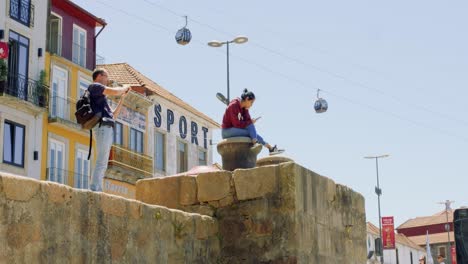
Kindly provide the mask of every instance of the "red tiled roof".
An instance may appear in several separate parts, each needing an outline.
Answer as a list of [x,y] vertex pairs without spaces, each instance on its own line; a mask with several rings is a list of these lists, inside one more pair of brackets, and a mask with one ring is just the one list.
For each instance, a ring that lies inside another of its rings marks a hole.
[[126,63],[116,63],[114,64],[108,64],[98,65],[97,67],[106,69],[109,75],[109,79],[117,82],[120,84],[125,84],[136,87],[143,87],[151,91],[169,101],[188,111],[197,116],[207,121],[218,129],[221,125],[209,117],[188,104],[159,85]]
[[[445,224],[447,221],[445,210],[431,216],[419,217],[418,217],[411,219],[407,220],[407,221],[396,228],[398,231],[398,229],[402,229],[416,227],[433,225],[440,224]],[[449,222],[453,222],[453,210],[449,210],[448,213],[448,218]]]
[[[448,239],[448,237],[446,232],[443,233],[429,234],[429,242],[430,244],[434,244],[447,243]],[[416,244],[422,246],[426,244],[426,235],[419,235],[421,236],[416,236],[410,237],[408,238]],[[450,232],[450,240],[453,244],[454,240],[454,232]]]

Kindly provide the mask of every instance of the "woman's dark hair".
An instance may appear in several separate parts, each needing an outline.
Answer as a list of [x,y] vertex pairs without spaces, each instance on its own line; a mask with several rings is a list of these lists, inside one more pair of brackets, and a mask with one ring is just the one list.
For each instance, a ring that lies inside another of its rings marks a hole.
[[255,98],[255,94],[251,91],[246,90],[248,89],[244,89],[243,94],[242,92],[241,98],[243,101],[246,100],[254,100]]

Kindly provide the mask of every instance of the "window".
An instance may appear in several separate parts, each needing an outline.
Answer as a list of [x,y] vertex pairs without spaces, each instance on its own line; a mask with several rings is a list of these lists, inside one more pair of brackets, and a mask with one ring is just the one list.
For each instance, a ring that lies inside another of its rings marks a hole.
[[187,144],[181,141],[180,140],[177,144],[177,173],[179,173],[187,171]]
[[142,132],[135,129],[131,128],[130,133],[130,148],[131,150],[139,153],[143,153],[143,134]]
[[86,31],[78,26],[74,25],[73,28],[73,40],[72,57],[72,61],[77,64],[83,67],[86,67]]
[[56,182],[65,184],[67,183],[66,174],[64,169],[65,159],[65,144],[56,140],[50,139],[49,142],[49,157],[48,176],[48,180]]
[[446,255],[446,248],[445,246],[441,246],[439,247],[438,248],[438,255],[440,255],[444,257],[445,259]]
[[79,97],[81,97],[88,88],[91,82],[83,78],[80,78],[79,81]]
[[165,136],[164,134],[159,132],[155,132],[154,160],[154,165],[155,171],[165,171]]
[[29,39],[13,31],[9,31],[10,50],[10,54],[8,58],[9,83],[9,87],[15,87],[10,91],[10,94],[26,101],[28,97],[28,76],[29,54]]
[[52,95],[50,100],[51,104],[50,109],[50,113],[52,117],[58,117],[64,119],[68,118],[67,111],[68,113],[67,100],[66,101],[68,88],[67,86],[68,82],[68,72],[64,69],[55,66],[53,67],[52,88]]
[[5,121],[4,126],[4,138],[3,143],[4,141],[3,154],[3,162],[9,164],[14,165],[20,167],[24,167],[25,137],[25,126],[8,121]]
[[88,189],[89,187],[90,167],[90,163],[88,159],[87,161],[88,151],[78,150],[76,154],[75,174],[74,176],[75,188]]
[[198,153],[198,161],[199,165],[206,166],[207,164],[207,155],[206,151],[202,150],[199,150]]
[[30,0],[10,0],[10,17],[15,20],[29,27],[30,23],[30,16],[31,4]]
[[59,16],[55,14],[51,13],[49,21],[49,36],[47,40],[48,42],[48,51],[54,54],[61,56],[62,42],[62,18]]
[[123,145],[123,125],[121,123],[117,122],[115,122],[114,139],[114,144],[121,145]]

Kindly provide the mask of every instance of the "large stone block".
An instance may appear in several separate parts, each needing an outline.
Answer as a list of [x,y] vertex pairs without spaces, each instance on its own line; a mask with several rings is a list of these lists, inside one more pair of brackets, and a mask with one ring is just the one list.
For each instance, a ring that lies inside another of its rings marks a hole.
[[62,203],[69,202],[72,198],[73,193],[72,188],[69,187],[64,185],[51,182],[47,182],[41,186],[42,191],[47,194],[49,201],[56,203]]
[[171,176],[173,177],[156,178],[141,180],[137,181],[136,186],[136,200],[151,204],[165,206],[171,208],[178,208],[179,204],[180,190],[179,177],[175,176]]
[[198,201],[200,202],[217,201],[222,199],[226,197],[231,194],[231,179],[232,175],[231,172],[225,171],[220,171],[216,172],[211,172],[199,174],[197,177]]
[[22,177],[7,176],[3,176],[2,178],[3,190],[5,194],[7,199],[19,201],[28,201],[36,194],[40,187],[39,182],[35,180]]
[[197,196],[197,186],[196,177],[190,176],[181,176],[179,177],[180,185],[180,193],[179,191],[180,196],[179,201],[181,205],[193,205],[198,203]]
[[268,194],[277,192],[278,188],[278,166],[267,166],[254,169],[239,169],[234,172],[233,176],[236,193],[238,200],[244,200],[258,198],[262,197]]

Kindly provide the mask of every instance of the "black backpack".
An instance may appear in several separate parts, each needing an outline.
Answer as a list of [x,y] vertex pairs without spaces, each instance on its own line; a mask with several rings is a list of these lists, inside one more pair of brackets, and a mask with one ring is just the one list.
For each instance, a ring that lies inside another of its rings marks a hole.
[[88,159],[89,160],[91,155],[92,145],[92,129],[100,122],[102,117],[102,113],[100,112],[95,113],[90,105],[92,104],[91,95],[88,88],[76,103],[76,109],[75,116],[78,124],[80,124],[83,129],[90,129],[90,141]]

